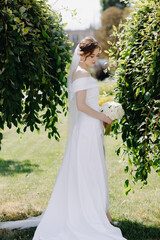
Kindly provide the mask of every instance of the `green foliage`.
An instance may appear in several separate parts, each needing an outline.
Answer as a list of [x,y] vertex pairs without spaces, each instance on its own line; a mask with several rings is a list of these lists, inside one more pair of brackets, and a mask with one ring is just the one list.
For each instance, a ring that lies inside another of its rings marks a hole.
[[[131,181],[135,183],[140,180],[143,184],[147,184],[148,175],[153,168],[160,176],[160,90],[160,27],[160,6],[158,0],[135,0],[135,11],[130,16],[124,24],[121,24],[122,31],[118,33],[114,32],[113,35],[118,36],[119,40],[115,45],[111,47],[108,53],[111,57],[110,60],[110,64],[117,60],[117,65],[115,78],[117,79],[116,98],[122,105],[125,111],[125,115],[121,121],[122,128],[123,150],[123,155],[128,155],[128,163],[125,169],[125,173],[129,173]],[[125,183],[126,195],[131,189],[131,184],[128,178]],[[115,134],[118,134],[120,127],[116,122],[113,128]],[[116,151],[120,154],[120,149]]]
[[115,26],[118,28],[120,22],[123,18],[123,10],[120,9],[116,7],[110,7],[104,11],[102,15],[101,22],[101,26],[100,28],[96,30],[95,34],[96,38],[101,45],[102,49],[102,55],[105,59],[106,55],[104,52],[105,49],[109,49],[111,41],[114,42],[118,41],[117,40],[117,38],[112,39],[110,35],[111,35],[114,30],[113,26]]
[[115,6],[122,9],[126,7],[127,5],[127,3],[128,1],[125,2],[120,0],[101,0],[101,4],[103,11],[112,6]]
[[[7,0],[1,2],[0,11],[0,129],[3,130],[6,123],[9,129],[13,125],[17,127],[17,133],[20,133],[20,124],[24,126],[24,133],[29,126],[31,131],[38,130],[41,124],[45,125],[45,130],[48,130],[48,137],[56,136],[54,137],[58,141],[60,136],[55,125],[58,120],[58,113],[57,106],[60,105],[65,113],[67,92],[66,91],[66,82],[67,66],[70,61],[70,44],[61,24],[61,17],[51,10],[44,0]],[[0,141],[2,138],[2,133],[0,133]]]

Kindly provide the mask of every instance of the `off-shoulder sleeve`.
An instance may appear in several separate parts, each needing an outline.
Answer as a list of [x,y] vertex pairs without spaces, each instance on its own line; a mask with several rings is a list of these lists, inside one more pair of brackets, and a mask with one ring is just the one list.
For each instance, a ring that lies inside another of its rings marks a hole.
[[97,87],[97,83],[96,80],[92,79],[94,78],[88,77],[84,77],[86,78],[79,78],[74,81],[73,80],[72,87],[72,92],[75,93],[78,91],[88,89],[93,87]]

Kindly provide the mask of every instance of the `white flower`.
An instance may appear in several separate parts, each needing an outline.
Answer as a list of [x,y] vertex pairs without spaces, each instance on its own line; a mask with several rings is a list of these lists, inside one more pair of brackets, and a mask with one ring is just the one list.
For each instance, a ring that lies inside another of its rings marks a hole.
[[113,101],[108,101],[110,102],[107,102],[103,104],[102,103],[101,109],[105,115],[109,117],[113,120],[117,119],[119,120],[123,117],[124,113],[124,111],[120,103],[117,103]]

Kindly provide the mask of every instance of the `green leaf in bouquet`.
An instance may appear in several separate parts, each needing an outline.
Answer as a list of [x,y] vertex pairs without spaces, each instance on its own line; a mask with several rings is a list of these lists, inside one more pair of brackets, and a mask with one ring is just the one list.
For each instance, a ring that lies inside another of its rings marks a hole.
[[104,135],[109,135],[111,131],[111,124],[107,124],[106,128],[105,129]]

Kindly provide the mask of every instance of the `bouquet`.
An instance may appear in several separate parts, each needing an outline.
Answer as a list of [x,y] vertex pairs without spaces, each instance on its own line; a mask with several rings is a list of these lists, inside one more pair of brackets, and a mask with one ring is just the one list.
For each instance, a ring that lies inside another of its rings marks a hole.
[[[124,111],[120,103],[117,103],[113,101],[108,101],[110,102],[106,102],[100,107],[101,111],[102,112],[107,116],[113,120],[118,119],[120,121],[124,114]],[[104,135],[109,135],[111,128],[111,124],[107,124],[107,127],[106,127]]]

